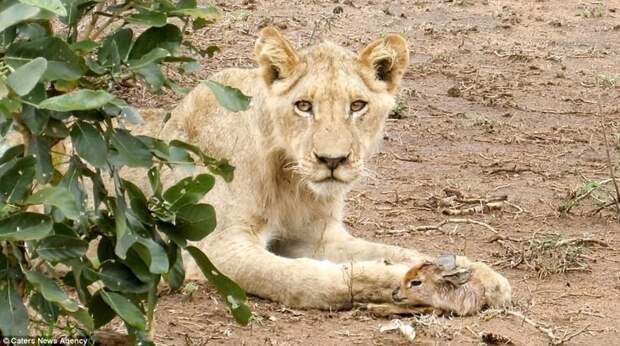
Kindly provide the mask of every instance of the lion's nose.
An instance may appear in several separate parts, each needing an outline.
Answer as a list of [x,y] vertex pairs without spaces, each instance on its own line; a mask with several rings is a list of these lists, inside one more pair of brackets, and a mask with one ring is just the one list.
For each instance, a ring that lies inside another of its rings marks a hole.
[[344,163],[348,160],[349,156],[349,155],[346,156],[342,156],[332,157],[320,155],[315,153],[315,155],[317,159],[320,163],[325,164],[329,169],[333,171],[340,165]]

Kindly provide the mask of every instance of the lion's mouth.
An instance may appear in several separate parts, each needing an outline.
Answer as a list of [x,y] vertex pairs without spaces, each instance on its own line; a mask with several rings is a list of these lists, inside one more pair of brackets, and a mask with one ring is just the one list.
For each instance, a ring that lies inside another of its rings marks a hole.
[[339,183],[346,184],[347,182],[334,176],[329,176],[316,181],[314,182],[317,183]]

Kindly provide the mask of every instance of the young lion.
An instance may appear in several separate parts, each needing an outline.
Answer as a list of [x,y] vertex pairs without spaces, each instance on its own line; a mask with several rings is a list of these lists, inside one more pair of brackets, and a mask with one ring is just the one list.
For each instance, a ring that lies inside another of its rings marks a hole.
[[[240,89],[252,98],[252,105],[246,112],[230,113],[221,107],[207,87],[200,85],[188,95],[174,111],[163,132],[169,139],[182,138],[217,156],[231,159],[236,169],[232,184],[221,182],[205,197],[217,210],[218,228],[199,244],[217,267],[249,293],[299,308],[339,309],[350,307],[353,302],[390,302],[393,290],[410,267],[431,258],[412,250],[370,242],[350,235],[342,221],[345,194],[364,172],[365,161],[381,142],[386,117],[394,105],[394,95],[409,62],[409,52],[405,41],[400,35],[388,35],[371,43],[357,55],[328,41],[297,52],[276,29],[268,27],[261,31],[255,47],[258,69],[228,69],[214,75],[211,79]],[[477,268],[478,279],[484,284],[487,300],[493,305],[507,304],[511,299],[511,288],[507,280],[484,264],[461,257],[457,259],[460,266]],[[197,268],[193,262],[187,268],[190,275],[197,275]],[[167,180],[179,179],[168,175]]]

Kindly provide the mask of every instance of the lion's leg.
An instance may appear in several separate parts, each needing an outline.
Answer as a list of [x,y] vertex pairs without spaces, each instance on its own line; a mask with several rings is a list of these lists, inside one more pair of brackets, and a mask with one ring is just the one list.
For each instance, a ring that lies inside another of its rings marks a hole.
[[385,261],[389,263],[404,263],[408,265],[418,264],[432,258],[414,250],[370,241],[352,236],[342,224],[334,223],[329,225],[320,238],[315,243],[306,245],[306,256],[319,259],[323,259],[338,263],[347,263],[353,261]]
[[[262,245],[258,237],[241,228],[230,228],[212,233],[202,242],[201,247],[217,268],[236,282],[249,293],[285,304],[292,307],[330,309],[350,308],[353,302],[391,302],[391,293],[407,270],[409,266],[401,265],[388,265],[375,261],[365,261],[340,264],[308,258],[287,258],[278,256],[266,250]],[[188,272],[193,271],[190,264]]]
[[[393,263],[404,263],[410,266],[415,265],[433,258],[413,250],[368,241],[351,236],[342,225],[333,224],[327,228],[321,240],[314,245],[314,252],[307,254],[313,258],[324,259],[338,263],[367,260],[386,261]],[[512,291],[507,279],[482,262],[474,262],[463,256],[457,256],[457,265],[472,269],[473,273],[485,286],[485,294],[488,304],[495,306],[502,306],[510,303]]]

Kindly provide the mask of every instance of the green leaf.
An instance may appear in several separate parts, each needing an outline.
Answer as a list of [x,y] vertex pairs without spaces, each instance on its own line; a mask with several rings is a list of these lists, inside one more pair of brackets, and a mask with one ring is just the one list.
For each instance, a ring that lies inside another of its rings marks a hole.
[[57,306],[52,303],[48,301],[39,293],[36,293],[31,296],[30,300],[30,304],[48,324],[53,324],[57,321],[59,314],[59,310]]
[[116,165],[125,165],[131,167],[150,167],[152,164],[152,155],[148,148],[145,144],[126,130],[116,129],[112,138],[112,146],[117,150],[111,154],[110,160]]
[[147,25],[145,26],[160,27],[165,26],[167,22],[167,18],[164,13],[153,11],[147,11],[145,10],[140,13],[130,16],[126,18],[127,22],[134,24]]
[[68,297],[64,291],[52,280],[40,273],[35,271],[30,271],[24,273],[28,281],[33,285],[35,289],[41,293],[46,300],[59,304],[64,310],[71,312],[76,312],[79,308],[78,304],[72,299]]
[[85,64],[88,68],[91,71],[95,74],[100,76],[105,74],[107,72],[106,68],[105,68],[98,63],[93,60],[94,59],[86,58],[85,60]]
[[115,257],[114,249],[114,245],[112,242],[112,237],[108,238],[103,238],[101,239],[97,248],[97,258],[100,263],[102,263],[108,260],[113,260]]
[[127,220],[126,211],[118,206],[115,212],[115,220],[116,238],[115,253],[119,258],[124,259],[126,258],[127,252],[131,247],[137,240],[137,236],[133,232],[127,225]]
[[78,238],[62,235],[53,235],[40,240],[36,248],[36,251],[40,257],[48,261],[55,262],[60,262],[81,257],[85,255],[88,248],[88,242]]
[[245,292],[234,282],[217,270],[206,255],[196,247],[192,246],[188,246],[186,249],[194,259],[207,279],[214,284],[217,290],[222,296],[230,307],[233,315],[238,323],[244,325],[248,324],[251,317],[251,312],[246,303],[247,298]]
[[202,66],[198,61],[194,60],[190,61],[188,61],[183,63],[181,66],[184,73],[191,74],[200,70],[201,70]]
[[139,74],[143,78],[146,83],[149,90],[153,91],[157,91],[161,89],[165,82],[166,78],[162,72],[160,66],[157,64],[150,64],[135,70],[135,72]]
[[[192,29],[195,31],[197,31],[207,26],[209,23],[208,21],[200,18],[196,18],[198,19],[193,19],[192,24]],[[200,54],[203,56],[205,55]]]
[[[28,336],[28,314],[24,304],[20,295],[17,291],[13,280],[9,279],[2,279],[0,282],[0,331],[3,336]],[[9,268],[0,268],[1,271]]]
[[223,159],[215,163],[216,164],[209,165],[209,169],[212,173],[220,176],[228,183],[232,181],[234,177],[234,170],[235,168],[229,164],[227,160]]
[[88,53],[96,49],[96,48],[101,47],[99,43],[89,39],[86,39],[81,41],[74,43],[70,46],[73,50],[77,50],[82,52],[84,53]]
[[[21,23],[15,26],[16,33],[20,40],[32,40],[50,36],[48,30],[44,26],[40,24],[42,22],[27,22],[25,23]],[[32,19],[33,20],[40,19],[40,16]],[[50,12],[44,11],[41,13],[48,13]]]
[[113,34],[105,38],[101,47],[98,52],[98,62],[102,65],[107,66],[120,67],[120,63],[127,60],[130,50],[133,38],[133,31],[130,29],[122,29],[117,31]]
[[191,241],[197,241],[201,240],[214,230],[216,226],[216,216],[214,208],[210,205],[206,204],[189,204],[191,205],[186,205],[177,211],[176,218],[176,222],[177,226],[174,232]]
[[38,135],[42,133],[46,126],[49,120],[49,116],[48,111],[39,109],[29,105],[23,105],[21,114],[20,116],[22,121],[28,128],[32,133]]
[[141,281],[128,267],[121,263],[115,262],[107,262],[102,265],[99,273],[99,277],[106,287],[111,290],[126,293],[144,293],[148,291],[149,285]]
[[11,160],[16,157],[21,156],[25,153],[24,152],[25,146],[22,144],[18,144],[6,150],[0,157],[0,165],[1,165]]
[[206,165],[208,165],[216,161],[215,159],[208,157],[198,146],[194,145],[178,140],[174,140],[170,141],[170,148],[178,148],[192,153],[199,157],[202,162]]
[[102,289],[100,289],[94,294],[89,303],[88,306],[90,314],[94,317],[94,328],[98,329],[103,326],[110,322],[117,314],[106,304],[101,295]]
[[136,40],[130,52],[129,59],[139,59],[156,48],[162,48],[173,54],[182,42],[182,34],[179,28],[172,24],[167,24],[161,27],[152,27],[143,32]]
[[[172,224],[163,221],[157,223],[158,230],[166,234],[170,240],[174,242],[178,247],[185,248],[187,245],[187,240],[180,234],[176,232],[176,226]],[[175,217],[173,214],[171,218]],[[165,218],[160,218],[163,220]]]
[[133,327],[143,330],[145,327],[146,322],[143,313],[132,301],[117,293],[101,290],[101,297],[127,324]]
[[67,10],[59,0],[18,0],[22,3],[40,8],[54,13],[62,17],[67,16]]
[[[70,158],[70,163],[68,168],[58,185],[67,188],[71,193],[81,209],[84,209],[86,203],[87,197],[81,177],[87,174],[88,170],[78,156],[74,155]],[[85,216],[80,218],[82,219],[86,217]],[[80,220],[85,222],[87,220]]]
[[81,121],[77,121],[72,127],[70,135],[71,135],[72,142],[76,150],[80,156],[95,167],[100,168],[105,166],[107,158],[107,145],[101,133],[92,125],[86,122]]
[[0,171],[0,201],[6,201],[10,203],[18,202],[24,199],[30,191],[35,174],[35,169],[36,159],[31,156],[27,156],[5,164]]
[[143,260],[136,250],[134,250],[138,247],[133,246],[127,253],[126,259],[122,263],[126,265],[141,282],[148,283],[152,280],[153,276],[150,272],[147,264],[148,260]]
[[165,57],[170,56],[170,53],[166,49],[160,48],[154,48],[154,49],[140,58],[135,60],[130,60],[127,62],[129,69],[133,70],[137,70],[146,66],[150,64],[155,63]]
[[179,86],[177,83],[170,79],[166,79],[164,83],[164,85],[172,90],[176,93],[182,96],[187,95],[190,91],[191,93],[192,88],[188,88]]
[[41,183],[46,184],[52,177],[53,171],[53,167],[51,155],[51,145],[50,140],[42,136],[34,135],[31,136],[28,149],[30,154],[36,159],[35,169],[37,180]]
[[153,219],[149,213],[148,204],[147,200],[140,188],[134,184],[127,180],[123,180],[123,184],[129,197],[130,213],[134,215],[138,220],[144,224],[150,225],[153,224]]
[[194,8],[198,5],[197,4],[196,0],[179,0],[176,6],[177,9]]
[[221,17],[221,13],[216,6],[209,6],[204,8],[185,8],[176,10],[169,12],[171,15],[182,16],[189,16],[195,19],[201,19],[207,21],[215,21]]
[[36,58],[16,69],[7,79],[7,84],[20,96],[27,95],[39,81],[47,68],[47,61],[43,58]]
[[193,163],[194,163],[194,159],[192,157],[184,148],[180,148],[176,146],[170,146],[169,149],[170,157],[169,155],[169,160],[171,163],[178,164],[185,164],[189,165],[190,168]]
[[60,186],[49,186],[38,191],[27,199],[26,204],[32,204],[30,205],[41,204],[57,207],[66,217],[73,220],[77,220],[79,217],[79,206],[68,189]]
[[143,238],[139,238],[136,244],[134,244],[133,248],[140,256],[145,262],[149,264],[149,271],[154,274],[162,274],[168,272],[169,268],[169,260],[164,248],[158,243],[151,239]]
[[79,89],[73,92],[49,98],[43,101],[39,105],[40,108],[47,109],[55,111],[64,112],[80,110],[87,110],[99,108],[114,100],[116,97],[102,90]]
[[211,90],[214,94],[219,104],[228,110],[233,112],[237,112],[247,110],[251,101],[251,97],[245,95],[238,89],[223,85],[217,82],[208,80],[204,82]]
[[76,80],[83,75],[83,71],[81,63],[81,59],[70,47],[66,42],[57,37],[43,37],[29,41],[20,41],[11,45],[6,53],[5,60],[11,67],[15,69],[37,58],[42,57],[47,60],[47,68],[43,76],[43,80],[64,80],[69,81]]
[[[4,113],[5,114],[9,115],[9,114],[18,112],[21,108],[22,107],[22,103],[17,100],[13,99],[5,98],[4,99],[0,99],[0,114]],[[4,128],[5,123],[10,125],[10,121],[6,121],[2,123],[2,124]],[[5,134],[8,129],[3,130],[3,134]]]
[[67,316],[68,315],[72,317],[76,320],[81,323],[81,324],[86,330],[91,332],[94,331],[94,323],[93,318],[86,309],[80,308],[76,311],[72,312],[67,312]]
[[11,6],[0,12],[0,33],[4,31],[7,28],[23,21],[27,20],[36,16],[40,13],[40,9],[24,4],[20,3],[16,3]]
[[21,212],[13,215],[0,221],[0,241],[22,241],[42,239],[50,233],[52,229],[53,223],[49,216],[30,212]]
[[165,191],[163,197],[170,205],[169,209],[175,211],[186,205],[195,203],[201,200],[207,192],[211,190],[215,183],[215,178],[209,174],[201,174],[194,177],[188,177],[181,180],[177,183],[169,188]]
[[[32,91],[28,94],[22,97],[22,99],[28,102],[33,104],[37,104],[44,100],[47,96],[47,89],[44,83],[40,82],[35,85],[35,86]],[[49,114],[44,115],[47,117]],[[41,111],[45,111],[43,110],[38,110]],[[34,107],[36,106],[31,106]]]
[[164,161],[171,161],[170,149],[168,145],[162,140],[153,137],[142,135],[135,136],[140,139],[153,154],[154,155]]
[[64,17],[61,17],[60,19],[62,23],[68,26],[75,26],[84,16],[87,11],[97,4],[97,1],[91,0],[60,0],[66,8],[68,14]]
[[176,248],[172,254],[171,259],[175,260],[173,264],[170,268],[169,272],[164,274],[163,276],[165,280],[173,290],[177,290],[181,288],[184,280],[185,280],[185,271],[183,261],[183,259],[180,248]]
[[42,134],[51,138],[56,138],[63,139],[69,136],[69,131],[65,125],[62,121],[56,119],[50,118],[47,123],[45,128]]
[[159,171],[156,167],[152,167],[147,173],[152,192],[153,195],[159,197],[161,194],[163,187],[161,180]]
[[17,34],[20,39],[31,40],[49,36],[49,33],[45,27],[39,23],[35,22],[31,22],[29,23],[23,23],[16,26]]

